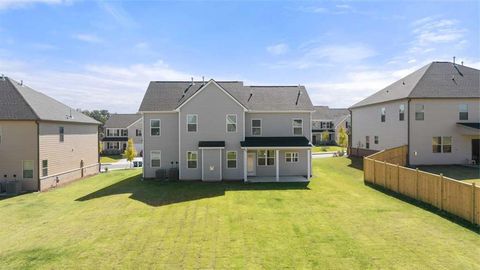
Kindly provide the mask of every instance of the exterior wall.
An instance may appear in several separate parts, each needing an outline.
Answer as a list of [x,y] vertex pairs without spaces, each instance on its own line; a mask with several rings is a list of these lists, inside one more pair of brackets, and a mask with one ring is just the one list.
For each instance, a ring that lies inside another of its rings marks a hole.
[[132,139],[136,149],[138,156],[143,150],[143,136],[136,136],[136,129],[143,130],[143,121],[141,118],[140,120],[136,122],[128,128],[128,135],[129,139]]
[[335,141],[338,145],[339,141],[339,137],[341,127],[342,128],[347,132],[345,133],[349,134],[349,130],[350,130],[349,126],[350,122],[350,117],[345,117],[335,128]]
[[[38,148],[37,125],[34,121],[0,121],[0,126],[2,138],[0,144],[0,178],[1,180],[5,179],[4,175],[7,175],[6,179],[10,180],[13,179],[22,180],[22,189],[29,191],[38,191],[38,160]],[[34,162],[33,179],[23,179],[23,160],[31,160]],[[14,179],[13,175],[17,175]]]
[[[365,144],[366,142],[366,136],[370,136],[370,147],[368,150],[377,150],[375,151],[406,145],[408,142],[407,132],[408,128],[408,110],[407,99],[391,102],[352,109],[352,126],[351,130],[352,142],[352,152],[355,153],[355,149],[363,149],[367,150]],[[403,121],[399,121],[399,108],[400,104],[404,104],[405,108],[405,115]],[[385,122],[381,122],[381,108],[386,107],[386,118]],[[374,140],[375,135],[379,137],[379,143],[375,145]]]
[[[243,108],[219,88],[215,84],[211,83],[194,97],[180,109],[180,139],[181,143],[180,156],[180,179],[185,180],[200,180],[202,168],[201,151],[198,147],[199,141],[225,141],[225,148],[222,152],[222,166],[225,166],[225,155],[226,151],[237,151],[237,169],[224,169],[223,179],[243,179],[243,152],[240,148],[240,143],[243,139],[243,130],[244,112]],[[226,114],[237,114],[237,133],[226,133]],[[196,169],[191,169],[187,168],[186,155],[188,151],[198,151],[198,165]],[[198,125],[197,132],[187,132],[187,114],[194,114],[198,115]]]
[[250,113],[246,112],[245,130],[246,128],[245,136],[252,136],[251,123],[252,119],[262,119],[262,136],[267,137],[289,136],[293,136],[293,131],[292,120],[298,118],[303,119],[303,134],[307,139],[311,140],[311,115],[309,112],[295,113],[255,113]]
[[[289,150],[279,150],[279,159],[274,162],[279,162],[279,176],[307,176],[308,164],[308,150],[304,149],[293,149]],[[276,176],[276,164],[269,166],[258,166],[258,154],[255,162],[256,166],[256,176]],[[285,159],[285,152],[299,152],[299,161],[295,163],[287,163]],[[258,152],[255,150],[250,150],[247,152]]]
[[223,162],[222,161],[225,155],[223,149],[202,149],[201,155],[203,170],[203,180],[210,181],[218,181],[222,180],[222,169],[221,167]]
[[[172,167],[171,161],[173,162],[175,167],[179,160],[178,156],[179,152],[178,142],[179,143],[178,113],[175,112],[171,113],[143,113],[143,126],[145,127],[143,131],[144,149],[144,165],[143,169],[145,178],[154,178],[156,169],[168,169]],[[161,123],[161,131],[160,136],[150,136],[150,119],[160,119]],[[150,154],[153,150],[157,151],[157,150],[161,151],[161,168],[151,168]]]
[[[474,135],[463,135],[461,127],[457,126],[456,122],[480,122],[480,99],[411,99],[410,112],[410,138],[409,157],[411,165],[466,164],[471,158],[471,138],[480,138],[480,134]],[[432,137],[437,136],[452,136],[452,153],[433,153],[432,148]],[[467,121],[459,121],[459,104],[468,104],[469,113]],[[424,104],[424,121],[419,121],[415,120],[415,104]]]
[[[41,189],[44,190],[52,186],[54,182],[58,182],[54,185],[63,184],[88,175],[98,173],[98,129],[97,125],[93,125],[73,123],[49,122],[39,122],[39,141],[40,147],[39,158],[37,165],[42,175],[42,160],[48,160],[48,176],[41,175],[40,178]],[[59,134],[59,127],[64,127],[64,141],[60,143]],[[82,173],[82,163],[84,167]]]

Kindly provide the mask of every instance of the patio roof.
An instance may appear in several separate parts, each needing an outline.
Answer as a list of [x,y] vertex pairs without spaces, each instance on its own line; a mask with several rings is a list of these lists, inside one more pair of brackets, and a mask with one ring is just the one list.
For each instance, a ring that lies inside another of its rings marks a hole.
[[460,122],[456,124],[464,126],[475,129],[480,129],[480,123],[478,122],[471,122],[467,123],[463,122]]
[[199,141],[198,146],[198,147],[203,148],[214,148],[225,147],[225,141]]
[[128,137],[105,137],[101,139],[103,140],[101,141],[128,141]]
[[241,141],[241,147],[299,147],[312,147],[307,138],[302,136],[291,136],[289,137],[245,137],[245,141]]

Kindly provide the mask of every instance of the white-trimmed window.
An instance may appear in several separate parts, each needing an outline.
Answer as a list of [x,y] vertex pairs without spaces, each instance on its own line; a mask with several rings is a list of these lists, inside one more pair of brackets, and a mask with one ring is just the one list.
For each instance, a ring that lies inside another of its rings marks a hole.
[[2,128],[0,125],[0,145],[2,142],[2,138],[3,140],[2,133]]
[[468,104],[460,104],[459,107],[459,120],[468,120]]
[[292,121],[293,135],[295,136],[299,136],[303,135],[303,119],[293,119]]
[[365,143],[366,149],[369,149],[370,147],[370,137],[368,136],[367,135],[365,141],[367,142]]
[[150,166],[153,168],[160,168],[161,166],[161,151],[157,150],[155,150],[150,152]]
[[275,151],[273,150],[258,150],[257,155],[257,165],[260,166],[271,166],[275,165]]
[[161,134],[161,120],[159,119],[151,119],[150,122],[150,126],[151,136],[160,136]]
[[387,108],[383,107],[381,109],[381,122],[385,122],[386,120],[386,109]]
[[432,152],[435,153],[451,153],[452,151],[452,137],[450,136],[446,136],[440,137],[442,136],[432,137]]
[[138,137],[142,136],[142,130],[140,129],[136,129],[136,136]]
[[374,136],[374,144],[378,144],[379,142],[379,136]]
[[399,121],[404,121],[405,110],[405,106],[404,104],[400,104],[399,109]]
[[237,168],[237,152],[235,151],[227,151],[226,156],[227,169],[228,168]]
[[60,142],[64,142],[64,128],[65,127],[61,126],[59,128],[59,140]]
[[236,133],[237,131],[237,115],[235,114],[227,114],[226,117],[226,126],[227,132],[232,133]]
[[261,136],[262,134],[262,120],[260,119],[252,119],[251,122],[251,132],[252,136]]
[[48,176],[48,160],[42,160],[42,177]]
[[121,132],[121,136],[124,137],[128,137],[128,129],[122,129]]
[[198,152],[196,151],[188,151],[187,154],[187,168],[192,169],[196,169],[198,164]]
[[29,179],[33,178],[34,172],[34,161],[32,160],[24,160],[22,164],[23,174],[23,179]]
[[422,104],[415,104],[415,120],[423,121],[424,119],[424,105]]
[[299,153],[297,152],[286,152],[285,155],[285,162],[290,163],[297,163],[299,160]]
[[197,132],[198,128],[198,115],[194,114],[189,114],[186,116],[187,120],[187,132]]

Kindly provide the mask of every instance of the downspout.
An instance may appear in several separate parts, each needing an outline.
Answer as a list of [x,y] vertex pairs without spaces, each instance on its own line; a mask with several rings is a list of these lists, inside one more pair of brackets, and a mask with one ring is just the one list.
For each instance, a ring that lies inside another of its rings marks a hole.
[[[100,144],[100,134],[99,130],[100,126],[99,124],[97,127],[97,149],[98,147],[97,154],[97,159],[99,174],[101,171],[101,162],[100,153],[103,149],[101,149]],[[103,148],[103,144],[102,147]]]
[[408,111],[407,120],[407,156],[406,161],[407,159],[407,165],[411,164],[410,163],[410,119],[411,115],[410,110],[410,103],[411,99],[409,97],[407,100],[407,113]]
[[348,146],[347,153],[350,157],[352,154],[352,150],[353,132],[353,118],[352,111],[353,110],[349,109],[348,110],[350,114],[350,122],[348,136]]
[[41,191],[40,180],[40,144],[39,135],[40,137],[39,122],[40,121],[35,121],[35,122],[37,126],[37,162],[37,180],[38,190],[36,191]]

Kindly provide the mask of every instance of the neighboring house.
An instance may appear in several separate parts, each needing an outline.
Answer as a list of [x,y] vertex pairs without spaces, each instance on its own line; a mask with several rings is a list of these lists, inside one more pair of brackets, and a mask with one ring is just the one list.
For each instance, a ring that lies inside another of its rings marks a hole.
[[301,86],[244,86],[243,82],[233,81],[218,82],[211,80],[207,82],[169,81],[152,81],[147,90],[139,110],[143,114],[144,126],[144,162],[143,177],[154,178],[159,169],[167,169],[178,166],[180,180],[201,180],[208,181],[231,180],[258,181],[302,181],[309,180],[311,173],[311,114],[313,107],[305,87]]
[[103,153],[118,154],[123,153],[127,147],[128,139],[132,139],[138,155],[141,155],[143,151],[143,139],[142,133],[143,129],[142,114],[111,114],[104,126],[104,137],[102,138],[103,146]]
[[479,159],[480,119],[480,89],[479,85],[480,71],[476,69],[448,62],[433,62],[416,71],[354,105],[350,108],[352,116],[351,143],[351,155],[364,155],[380,150],[408,144],[409,154],[408,158],[411,165],[444,164],[457,164],[478,163]]
[[[312,143],[315,145],[325,145],[338,144],[339,138],[339,132],[342,127],[347,133],[349,132],[350,114],[348,109],[342,108],[330,108],[327,106],[314,106],[315,110],[312,115]],[[325,131],[329,133],[329,138],[325,141],[322,135]]]
[[99,122],[47,96],[9,78],[1,76],[0,81],[0,181],[13,180],[19,180],[24,191],[36,191],[43,190],[89,175],[95,174],[99,172],[98,141],[98,128]]

